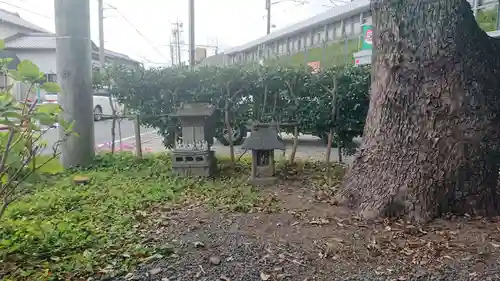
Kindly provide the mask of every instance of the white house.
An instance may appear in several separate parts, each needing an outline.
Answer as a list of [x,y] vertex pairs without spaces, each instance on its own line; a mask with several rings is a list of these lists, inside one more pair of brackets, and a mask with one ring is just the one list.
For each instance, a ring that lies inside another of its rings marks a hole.
[[[15,61],[29,60],[40,68],[40,71],[45,73],[48,81],[53,82],[57,81],[56,72],[57,74],[56,63],[56,35],[21,18],[19,14],[0,9],[0,40],[3,40],[5,46],[4,51],[14,58]],[[116,63],[126,65],[133,67],[138,66],[139,62],[132,59],[126,55],[106,50],[105,55],[106,63]],[[93,65],[99,66],[99,47],[92,42],[92,55]],[[12,90],[17,94],[25,90],[18,86]]]
[[[42,72],[47,73],[49,81],[55,80],[56,68],[56,35],[53,33],[41,33],[20,33],[4,38],[5,50],[11,51],[15,53],[19,60],[29,60],[38,66]],[[138,62],[125,55],[107,50],[105,50],[105,55],[106,63],[117,63],[132,66],[138,66]],[[92,41],[92,55],[93,65],[99,66],[99,48]]]

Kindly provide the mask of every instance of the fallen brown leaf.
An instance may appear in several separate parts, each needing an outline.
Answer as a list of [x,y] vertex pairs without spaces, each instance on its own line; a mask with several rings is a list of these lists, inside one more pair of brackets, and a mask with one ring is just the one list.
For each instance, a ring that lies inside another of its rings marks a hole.
[[310,221],[309,223],[313,225],[325,225],[330,223],[331,222],[327,219],[321,218],[319,219]]
[[264,272],[260,272],[260,276],[261,280],[265,281],[270,279],[271,275],[267,274]]

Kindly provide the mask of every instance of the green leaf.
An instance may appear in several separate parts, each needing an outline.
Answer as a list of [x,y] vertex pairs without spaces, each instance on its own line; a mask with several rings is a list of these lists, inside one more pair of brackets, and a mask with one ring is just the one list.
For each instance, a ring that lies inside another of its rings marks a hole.
[[5,48],[5,44],[4,40],[0,40],[0,50],[4,50]]
[[39,105],[36,109],[36,112],[42,113],[53,114],[58,114],[62,112],[63,111],[61,105],[60,105],[56,103],[45,103],[47,104],[43,104]]
[[0,109],[4,108],[10,104],[11,104],[13,100],[13,96],[9,93],[8,93],[2,92],[4,93],[0,93]]
[[55,174],[63,172],[64,170],[60,163],[59,163],[58,159],[55,158],[51,159],[47,156],[37,156],[35,159],[36,168],[37,172],[41,173],[50,174]]
[[39,80],[43,75],[40,71],[38,67],[30,61],[28,60],[23,60],[18,64],[17,69],[19,73],[19,74],[22,78],[22,80],[33,82],[35,82]]
[[32,122],[30,122],[29,125],[29,129],[32,131],[38,132],[41,131],[41,128]]
[[3,113],[2,112],[2,117],[18,119],[19,120],[23,119],[23,117],[19,112],[13,111],[8,111]]
[[13,126],[16,124],[14,123],[8,119],[6,118],[2,119],[0,119],[0,125]]
[[36,112],[32,114],[33,119],[39,121],[41,125],[50,126],[51,126],[57,123],[57,116],[52,115],[48,113],[44,113]]
[[72,131],[74,125],[74,121],[70,122],[68,122],[62,118],[58,120],[59,125],[66,131],[68,132]]
[[54,93],[60,93],[61,91],[60,85],[56,83],[50,82],[45,82],[39,87],[47,92]]
[[20,71],[16,70],[9,70],[9,73],[12,78],[17,81],[22,81],[23,79],[22,75],[21,75]]

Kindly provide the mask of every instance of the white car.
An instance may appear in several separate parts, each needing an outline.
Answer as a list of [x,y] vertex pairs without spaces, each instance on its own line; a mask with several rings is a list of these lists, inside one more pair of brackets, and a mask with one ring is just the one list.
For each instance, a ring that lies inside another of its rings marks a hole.
[[[109,92],[102,90],[98,90],[93,93],[93,108],[94,120],[99,121],[105,118],[110,118],[113,114],[109,99]],[[58,103],[58,93],[45,93],[42,99],[44,103]],[[118,103],[118,101],[114,98],[112,98],[113,105],[116,110],[118,114],[123,112],[123,104]]]

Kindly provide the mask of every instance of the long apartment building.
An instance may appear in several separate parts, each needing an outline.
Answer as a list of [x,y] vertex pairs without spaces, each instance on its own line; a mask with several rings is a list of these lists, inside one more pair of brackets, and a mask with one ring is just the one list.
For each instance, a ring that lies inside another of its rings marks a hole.
[[[224,65],[240,64],[295,54],[309,49],[313,49],[340,41],[362,39],[362,35],[363,25],[372,25],[372,17],[370,9],[370,0],[354,0],[354,1],[344,5],[330,9],[325,12],[308,19],[276,31],[240,46],[225,50]],[[498,0],[469,0],[473,10],[484,31],[488,31],[491,36],[500,37],[498,18]],[[342,49],[342,44],[337,46]]]

